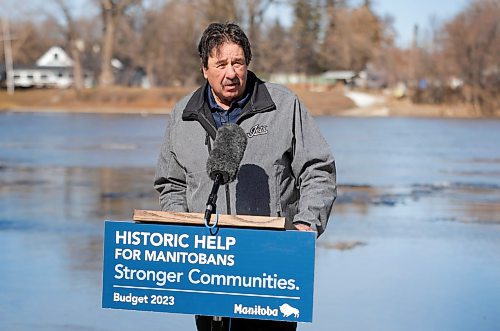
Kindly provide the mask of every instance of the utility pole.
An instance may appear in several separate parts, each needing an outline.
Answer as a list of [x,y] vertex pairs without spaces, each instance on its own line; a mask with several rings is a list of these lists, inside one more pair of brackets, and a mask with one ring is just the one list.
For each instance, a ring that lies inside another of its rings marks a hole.
[[3,37],[4,47],[5,61],[6,73],[7,91],[10,95],[14,94],[13,68],[12,51],[11,46],[11,42],[9,22],[7,18],[3,18],[2,22],[3,28]]

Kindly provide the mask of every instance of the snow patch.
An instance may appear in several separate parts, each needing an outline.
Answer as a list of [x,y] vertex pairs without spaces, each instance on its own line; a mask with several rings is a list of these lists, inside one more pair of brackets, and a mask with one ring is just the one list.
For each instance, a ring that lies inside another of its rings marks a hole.
[[384,103],[386,99],[382,96],[375,96],[367,93],[359,92],[347,91],[343,94],[349,98],[355,103],[357,107],[361,107],[362,108],[371,106]]

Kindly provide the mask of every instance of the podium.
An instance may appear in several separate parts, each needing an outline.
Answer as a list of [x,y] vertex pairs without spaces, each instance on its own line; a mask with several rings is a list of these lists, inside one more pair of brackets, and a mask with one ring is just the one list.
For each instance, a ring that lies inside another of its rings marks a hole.
[[[147,223],[179,224],[184,225],[204,225],[204,214],[200,213],[172,212],[143,210],[134,210],[133,219],[135,222]],[[218,226],[223,227],[254,228],[284,230],[285,228],[285,217],[272,217],[240,215],[223,215],[219,215]]]
[[216,234],[207,229],[202,214],[143,210],[134,210],[133,222],[105,221],[102,307],[106,308],[230,317],[263,319],[302,322],[312,322],[314,281],[315,232],[285,231],[285,218],[275,217],[218,215]]

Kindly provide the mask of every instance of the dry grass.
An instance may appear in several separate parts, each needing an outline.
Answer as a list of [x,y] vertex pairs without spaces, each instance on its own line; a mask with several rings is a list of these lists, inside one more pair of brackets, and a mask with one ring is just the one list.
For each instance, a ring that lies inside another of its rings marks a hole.
[[190,91],[186,88],[158,88],[146,90],[138,88],[111,87],[104,89],[87,89],[78,94],[72,89],[65,90],[53,89],[36,89],[16,90],[14,95],[9,95],[4,91],[0,91],[0,109],[13,110],[40,110],[96,112],[150,112],[167,113],[180,98]]
[[462,118],[473,117],[480,117],[481,114],[472,110],[470,106],[459,104],[444,104],[440,105],[422,104],[413,104],[409,99],[399,100],[392,99],[388,101],[386,106],[389,111],[388,115],[395,116],[431,117],[458,117]]
[[[146,90],[138,88],[118,87],[87,89],[78,94],[72,89],[65,90],[55,89],[17,89],[13,95],[8,95],[5,90],[0,90],[0,110],[17,111],[89,112],[96,113],[168,113],[179,99],[194,89],[184,87],[174,88],[155,88]],[[404,116],[427,117],[479,117],[478,113],[463,105],[416,105],[407,100],[398,101],[388,97],[386,103],[360,109],[348,98],[343,95],[343,89],[339,87],[320,90],[301,85],[294,85],[289,88],[295,92],[313,115],[364,116]]]
[[288,87],[297,94],[299,98],[306,106],[313,115],[339,115],[344,111],[345,111],[356,107],[352,100],[344,96],[342,88],[338,88],[319,90],[311,89],[306,86],[294,85]]
[[[99,88],[83,90],[78,96],[73,89],[64,90],[54,89],[17,89],[13,95],[8,95],[5,90],[0,91],[0,110],[45,111],[50,110],[54,111],[85,112],[137,112],[168,113],[177,101],[192,90],[192,88],[156,88],[147,90],[138,88],[116,87],[112,87],[104,89]],[[331,115],[343,110],[354,107],[352,101],[344,96],[340,90],[317,92],[312,92],[300,86],[292,86],[293,89],[314,115]]]

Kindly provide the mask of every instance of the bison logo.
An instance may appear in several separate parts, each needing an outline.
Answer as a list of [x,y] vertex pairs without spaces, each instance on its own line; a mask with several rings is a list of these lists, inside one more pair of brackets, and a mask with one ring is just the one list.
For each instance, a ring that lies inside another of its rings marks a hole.
[[300,311],[296,308],[293,307],[286,303],[282,305],[279,308],[284,317],[288,317],[293,314],[295,318],[298,318],[300,313]]

